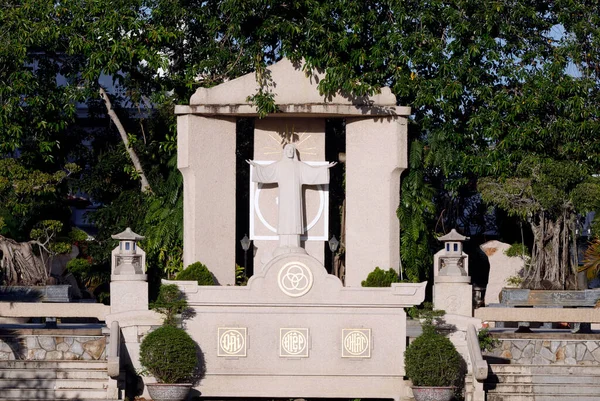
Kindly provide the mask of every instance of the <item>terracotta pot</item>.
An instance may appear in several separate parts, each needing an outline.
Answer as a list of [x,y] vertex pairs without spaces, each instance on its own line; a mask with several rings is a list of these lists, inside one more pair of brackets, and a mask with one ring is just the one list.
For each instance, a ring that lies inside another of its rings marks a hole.
[[193,384],[188,383],[176,384],[154,383],[149,383],[145,386],[147,386],[150,397],[155,401],[180,401],[184,400],[191,389]]
[[415,401],[449,401],[453,398],[455,387],[429,387],[413,386],[412,388],[413,394]]

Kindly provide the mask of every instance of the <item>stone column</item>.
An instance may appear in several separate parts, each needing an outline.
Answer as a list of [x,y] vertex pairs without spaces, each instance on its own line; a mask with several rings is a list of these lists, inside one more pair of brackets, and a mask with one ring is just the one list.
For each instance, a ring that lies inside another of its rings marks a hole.
[[360,287],[362,281],[377,266],[385,270],[392,268],[398,271],[400,260],[399,246],[400,242],[400,229],[396,211],[399,204],[400,188],[400,175],[407,166],[407,122],[405,117],[391,116],[374,119],[356,118],[348,118],[346,126],[346,279],[346,286]]
[[190,114],[184,114],[177,117],[178,133],[178,167],[184,178],[184,267],[199,260],[214,274],[220,285],[235,285],[235,252],[236,240],[235,236],[236,200],[236,119],[232,117],[226,118],[206,117]]

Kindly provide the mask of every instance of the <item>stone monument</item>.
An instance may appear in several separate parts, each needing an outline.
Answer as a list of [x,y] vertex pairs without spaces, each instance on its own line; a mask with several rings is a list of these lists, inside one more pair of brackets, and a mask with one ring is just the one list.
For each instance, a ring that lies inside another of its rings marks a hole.
[[469,238],[460,234],[453,228],[448,234],[438,238],[438,240],[444,242],[444,248],[434,255],[434,274],[433,301],[435,309],[445,310],[449,314],[472,317],[472,291],[471,278],[468,274],[468,255],[463,252],[462,242],[468,240]]
[[[396,106],[396,99],[389,88],[382,88],[379,94],[369,97],[352,97],[339,94],[326,98],[319,93],[318,83],[324,76],[314,73],[308,74],[289,60],[284,59],[268,68],[274,85],[273,92],[279,112],[254,121],[254,160],[258,165],[274,162],[281,156],[283,134],[294,132],[288,142],[295,144],[301,161],[314,166],[325,166],[325,123],[328,118],[345,119],[346,143],[345,183],[346,199],[346,232],[344,245],[346,252],[346,286],[357,287],[376,266],[399,269],[399,223],[395,213],[399,203],[401,173],[407,166],[407,119],[411,108]],[[235,283],[235,251],[239,239],[236,235],[236,168],[236,119],[256,116],[256,108],[247,102],[247,96],[256,91],[255,74],[249,74],[209,89],[199,88],[190,100],[190,106],[177,106],[175,111],[178,116],[178,166],[184,177],[184,266],[199,260],[207,265],[222,286]],[[272,223],[278,218],[275,207],[260,208],[262,201],[272,201],[271,206],[277,201],[278,188],[269,184],[255,184],[252,200],[260,209],[262,220],[253,209],[250,217],[255,271],[260,272],[274,255],[280,240]],[[304,185],[306,233],[299,238],[306,253],[323,263],[325,254],[325,243],[331,235],[327,229],[327,185],[313,186]]]

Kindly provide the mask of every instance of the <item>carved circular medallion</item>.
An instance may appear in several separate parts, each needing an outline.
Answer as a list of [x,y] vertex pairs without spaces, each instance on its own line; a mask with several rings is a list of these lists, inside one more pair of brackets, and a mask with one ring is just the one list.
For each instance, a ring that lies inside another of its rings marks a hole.
[[362,331],[354,330],[347,333],[343,341],[343,345],[346,352],[352,355],[358,356],[363,354],[369,347],[369,339]]
[[234,355],[240,352],[244,348],[245,344],[245,339],[241,332],[237,330],[227,330],[221,334],[219,341],[221,349],[225,354]]
[[453,295],[446,297],[446,307],[445,309],[450,312],[455,312],[459,309],[460,305],[460,302],[457,296]]
[[312,273],[308,267],[302,263],[298,262],[288,262],[280,270],[278,276],[278,285],[282,292],[291,297],[299,297],[307,293],[311,288],[313,284],[313,277]]
[[298,355],[304,353],[307,346],[307,339],[304,333],[300,331],[296,330],[291,330],[286,332],[281,339],[281,345],[282,349],[286,354],[291,355]]

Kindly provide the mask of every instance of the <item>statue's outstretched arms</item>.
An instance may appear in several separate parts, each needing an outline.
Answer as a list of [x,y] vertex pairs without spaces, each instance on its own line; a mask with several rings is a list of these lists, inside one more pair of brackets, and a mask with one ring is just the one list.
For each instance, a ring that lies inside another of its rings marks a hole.
[[247,159],[246,158],[246,162],[250,165],[254,166],[255,167],[259,166],[258,163],[254,162],[253,160]]
[[333,167],[338,164],[337,163],[337,162],[331,162],[326,166],[328,169]]

